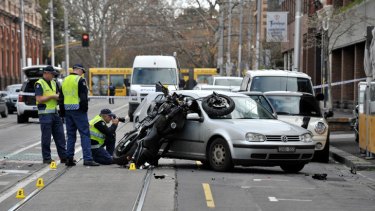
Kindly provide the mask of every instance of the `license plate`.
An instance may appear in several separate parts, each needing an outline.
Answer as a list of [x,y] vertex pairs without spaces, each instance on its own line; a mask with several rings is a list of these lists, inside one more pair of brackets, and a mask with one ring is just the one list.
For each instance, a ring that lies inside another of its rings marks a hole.
[[37,110],[37,107],[33,107],[33,110]]
[[296,150],[294,146],[283,146],[278,148],[278,152],[295,152],[295,150]]

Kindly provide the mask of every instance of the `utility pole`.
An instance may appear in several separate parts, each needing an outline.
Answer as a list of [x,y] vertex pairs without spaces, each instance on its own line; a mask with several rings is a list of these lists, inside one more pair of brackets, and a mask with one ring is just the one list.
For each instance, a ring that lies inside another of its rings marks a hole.
[[55,66],[55,62],[54,47],[54,33],[53,18],[54,20],[53,11],[53,0],[50,0],[50,29],[51,45],[51,65],[54,66]]
[[224,28],[224,8],[223,4],[221,4],[219,9],[220,9],[219,27],[219,38],[218,55],[217,65],[219,69],[220,67],[220,75],[224,75],[223,68],[223,46]]
[[293,71],[295,71],[299,72],[300,64],[300,54],[301,48],[300,50],[301,32],[301,17],[302,19],[301,12],[301,0],[296,0],[296,4],[295,23],[295,28],[294,47],[294,64]]
[[239,38],[238,55],[238,63],[237,67],[238,71],[238,76],[241,77],[241,73],[242,69],[241,65],[242,57],[241,59],[242,49],[242,32],[243,16],[243,0],[240,0],[240,14],[239,18],[240,24],[239,22],[240,27],[239,32]]
[[25,82],[24,81],[24,74],[22,70],[26,65],[26,59],[25,42],[25,37],[24,20],[24,0],[20,0],[20,25],[21,47],[21,75],[20,73],[21,79],[21,83]]
[[231,63],[231,14],[232,4],[231,0],[229,0],[228,11],[228,33],[227,54],[226,72],[227,77],[231,75],[231,68],[232,70]]
[[64,24],[65,42],[65,60],[66,68],[65,66],[66,72],[67,77],[69,74],[69,38],[68,21],[68,14],[67,1],[63,1],[64,7]]
[[[106,11],[103,15],[103,26],[102,30],[103,36],[102,34],[103,42],[103,66],[105,69],[106,65],[106,50],[107,46],[106,41],[106,36],[107,32],[106,25]],[[105,0],[104,3],[104,7],[105,9],[108,1],[109,0]]]
[[255,55],[256,53],[255,66],[255,70],[258,70],[259,68],[259,60],[260,42],[260,32],[261,26],[260,28],[261,23],[261,19],[262,9],[261,4],[262,0],[258,0],[257,3],[257,21],[256,26],[257,24],[256,33],[256,50]]

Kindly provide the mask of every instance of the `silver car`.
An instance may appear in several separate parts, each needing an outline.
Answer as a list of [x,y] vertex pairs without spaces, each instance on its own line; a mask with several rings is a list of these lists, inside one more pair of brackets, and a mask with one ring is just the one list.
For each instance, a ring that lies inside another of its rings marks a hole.
[[[192,98],[196,105],[194,110],[187,115],[187,119],[183,130],[177,133],[170,138],[168,151],[162,157],[198,160],[209,166],[216,171],[225,171],[231,169],[234,165],[255,166],[280,166],[285,172],[298,172],[312,159],[315,145],[312,140],[312,136],[310,132],[298,126],[293,125],[277,120],[272,114],[250,97],[242,94],[229,92],[217,92],[231,97],[235,103],[235,110],[226,116],[210,116],[203,110],[201,102],[203,98],[211,94],[212,91],[185,90],[187,91],[176,91],[187,98]],[[162,146],[161,151],[166,147],[167,143]]]

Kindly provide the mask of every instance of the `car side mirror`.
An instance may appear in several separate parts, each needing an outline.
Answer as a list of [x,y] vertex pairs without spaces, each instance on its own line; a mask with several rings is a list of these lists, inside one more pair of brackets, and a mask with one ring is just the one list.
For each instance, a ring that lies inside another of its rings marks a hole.
[[324,112],[324,117],[325,119],[331,117],[333,117],[334,113],[331,111],[328,111]]
[[324,99],[324,94],[320,93],[318,93],[315,97],[317,101],[323,101]]
[[186,119],[189,120],[197,121],[202,122],[203,120],[204,119],[200,117],[198,113],[189,113],[188,115],[187,113]]

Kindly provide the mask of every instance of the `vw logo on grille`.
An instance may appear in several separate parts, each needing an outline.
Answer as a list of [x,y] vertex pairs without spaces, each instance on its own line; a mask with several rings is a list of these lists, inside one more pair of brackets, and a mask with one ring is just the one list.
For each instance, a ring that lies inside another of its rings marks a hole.
[[281,135],[281,139],[283,142],[287,142],[288,140],[287,136],[283,135],[282,137]]

